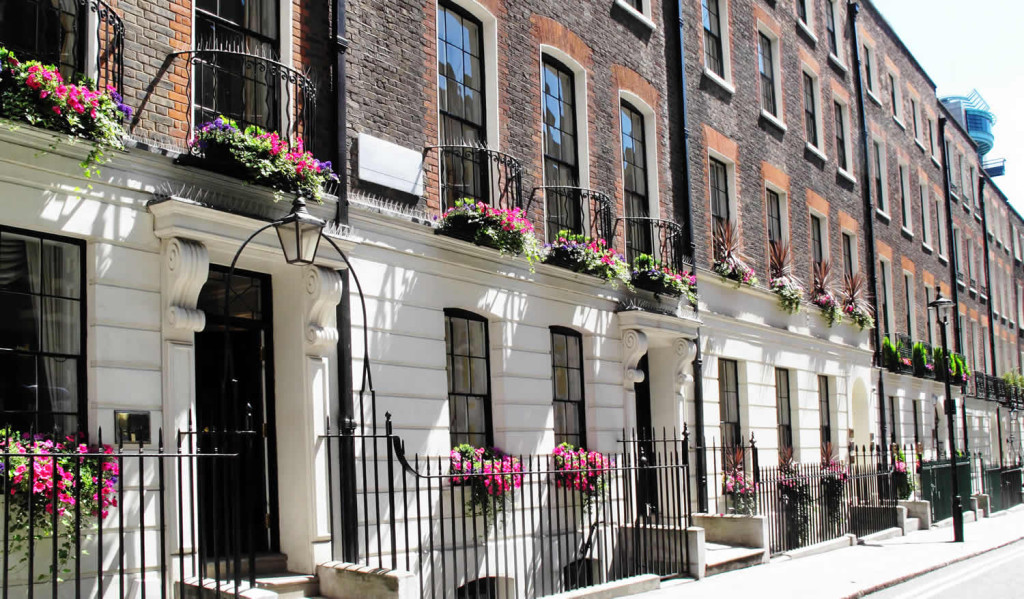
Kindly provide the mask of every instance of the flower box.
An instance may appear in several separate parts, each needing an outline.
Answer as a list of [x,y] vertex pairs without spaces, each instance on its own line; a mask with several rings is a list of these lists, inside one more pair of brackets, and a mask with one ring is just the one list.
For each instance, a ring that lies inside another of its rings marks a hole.
[[656,295],[663,295],[671,297],[677,297],[685,295],[692,306],[697,306],[696,274],[690,273],[679,273],[664,263],[646,254],[642,254],[636,257],[630,277],[631,284],[636,288],[652,292]]
[[541,258],[542,252],[541,247],[535,236],[533,226],[521,208],[505,209],[495,208],[482,202],[473,202],[469,200],[459,200],[454,207],[448,209],[438,219],[436,233],[494,249],[504,254],[523,255],[531,265]]
[[615,285],[620,282],[628,286],[630,282],[629,268],[623,257],[607,246],[604,239],[594,239],[562,230],[554,242],[546,246],[547,252],[543,263],[557,266],[581,273],[598,277]]

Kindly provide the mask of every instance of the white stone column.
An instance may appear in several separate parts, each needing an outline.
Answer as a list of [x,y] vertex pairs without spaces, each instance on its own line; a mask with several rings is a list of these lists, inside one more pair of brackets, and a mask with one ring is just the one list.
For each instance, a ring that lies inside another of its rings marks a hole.
[[636,397],[634,384],[644,381],[644,373],[638,369],[639,360],[648,352],[648,339],[645,333],[637,329],[625,329],[622,334],[623,385],[625,390],[624,407],[625,420],[624,425],[628,430],[636,427]]

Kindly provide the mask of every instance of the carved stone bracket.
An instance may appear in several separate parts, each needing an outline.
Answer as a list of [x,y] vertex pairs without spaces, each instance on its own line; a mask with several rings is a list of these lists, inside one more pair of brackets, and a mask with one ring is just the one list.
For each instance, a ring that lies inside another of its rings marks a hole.
[[622,343],[624,373],[623,380],[623,384],[627,389],[631,389],[635,383],[643,382],[644,378],[644,373],[637,368],[640,359],[647,353],[648,347],[648,342],[647,335],[640,330],[632,329],[628,329],[623,332]]
[[678,338],[673,345],[676,361],[676,383],[681,395],[686,385],[692,383],[694,379],[693,374],[686,371],[692,364],[693,359],[696,354],[696,346],[693,340],[686,338]]
[[205,315],[203,311],[196,308],[201,288],[208,278],[209,266],[209,257],[206,247],[201,243],[186,239],[174,237],[168,241],[164,258],[165,287],[167,300],[166,319],[170,329],[186,333],[201,332],[205,326]]
[[305,269],[305,288],[308,300],[306,336],[307,341],[315,347],[337,343],[339,336],[338,329],[332,318],[336,307],[342,296],[342,279],[339,273],[333,270],[321,267],[311,266]]

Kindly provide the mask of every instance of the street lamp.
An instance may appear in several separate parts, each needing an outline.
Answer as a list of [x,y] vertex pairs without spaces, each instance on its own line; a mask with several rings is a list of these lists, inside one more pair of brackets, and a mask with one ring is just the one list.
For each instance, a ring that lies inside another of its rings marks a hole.
[[947,330],[949,313],[955,304],[951,299],[943,298],[940,291],[936,299],[928,304],[928,309],[935,309],[938,323],[940,327],[943,360],[942,369],[946,398],[945,409],[949,441],[949,449],[951,465],[950,471],[952,496],[952,511],[954,534],[954,542],[964,542],[963,519],[963,513],[957,474],[954,421],[955,417],[955,404],[952,394],[950,379],[950,359],[947,341]]
[[293,265],[308,265],[313,263],[321,238],[321,233],[326,223],[321,219],[313,216],[307,211],[305,201],[302,196],[296,196],[290,213],[273,225],[276,229],[286,262]]

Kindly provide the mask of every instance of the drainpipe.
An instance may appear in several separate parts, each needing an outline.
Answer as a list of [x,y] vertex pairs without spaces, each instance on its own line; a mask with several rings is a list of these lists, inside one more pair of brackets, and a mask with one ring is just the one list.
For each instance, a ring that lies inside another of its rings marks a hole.
[[[878,321],[882,318],[878,297],[876,242],[874,208],[871,197],[871,184],[869,168],[870,161],[869,146],[869,134],[865,110],[866,106],[861,53],[861,43],[857,23],[860,7],[859,3],[851,1],[848,5],[849,22],[854,42],[853,57],[861,137],[862,181],[862,200],[868,237],[867,250],[868,257],[867,266],[876,320],[874,329],[875,339],[874,366],[878,369],[878,390],[880,446],[885,446],[887,437],[885,389],[882,356],[883,333]],[[881,451],[882,467],[887,465],[887,451]]]
[[[953,225],[953,207],[951,192],[951,177],[945,133],[947,118],[942,116],[939,120],[939,139],[941,146],[942,170],[944,181],[944,193],[946,218],[947,254],[954,313],[954,346],[959,354],[963,355],[962,341],[962,332],[960,328],[959,293],[959,288],[956,278],[956,253],[958,249],[954,244]],[[966,396],[962,392],[961,405],[961,414],[964,444],[964,453],[969,455],[968,419],[966,409]],[[994,326],[990,321],[990,333],[994,331]]]
[[[696,273],[696,247],[694,235],[691,186],[690,145],[688,123],[688,103],[685,55],[685,24],[683,16],[683,0],[676,0],[678,27],[678,45],[680,77],[681,129],[683,144],[684,163],[682,188],[685,199],[687,241],[691,258]],[[698,499],[698,510],[703,513],[708,511],[706,460],[705,452],[702,354],[701,349],[701,331],[698,327],[696,341],[696,350],[692,366],[694,375],[694,396],[695,452]],[[699,315],[699,302],[694,311]]]
[[[983,232],[984,272],[986,288],[989,295],[987,302],[987,311],[991,332],[994,332],[994,315],[992,298],[993,288],[991,277],[991,266],[989,250],[988,225],[988,221],[984,194],[986,178],[983,176],[979,178],[979,192],[980,208],[982,216]],[[995,370],[994,366],[997,362],[996,353],[995,335],[990,333],[989,337],[993,368],[991,374],[995,375]]]
[[[358,560],[358,522],[355,516],[358,512],[356,481],[355,438],[356,425],[353,390],[351,338],[352,332],[351,315],[350,276],[347,269],[341,273],[343,287],[342,298],[335,310],[340,339],[337,344],[338,370],[339,423],[341,436],[339,444],[339,488],[342,560],[355,564]],[[333,0],[332,38],[334,49],[333,90],[336,104],[335,115],[335,168],[339,175],[338,201],[334,223],[339,225],[347,221],[348,212],[347,197],[347,120],[346,53],[350,43],[346,38],[346,0]]]

